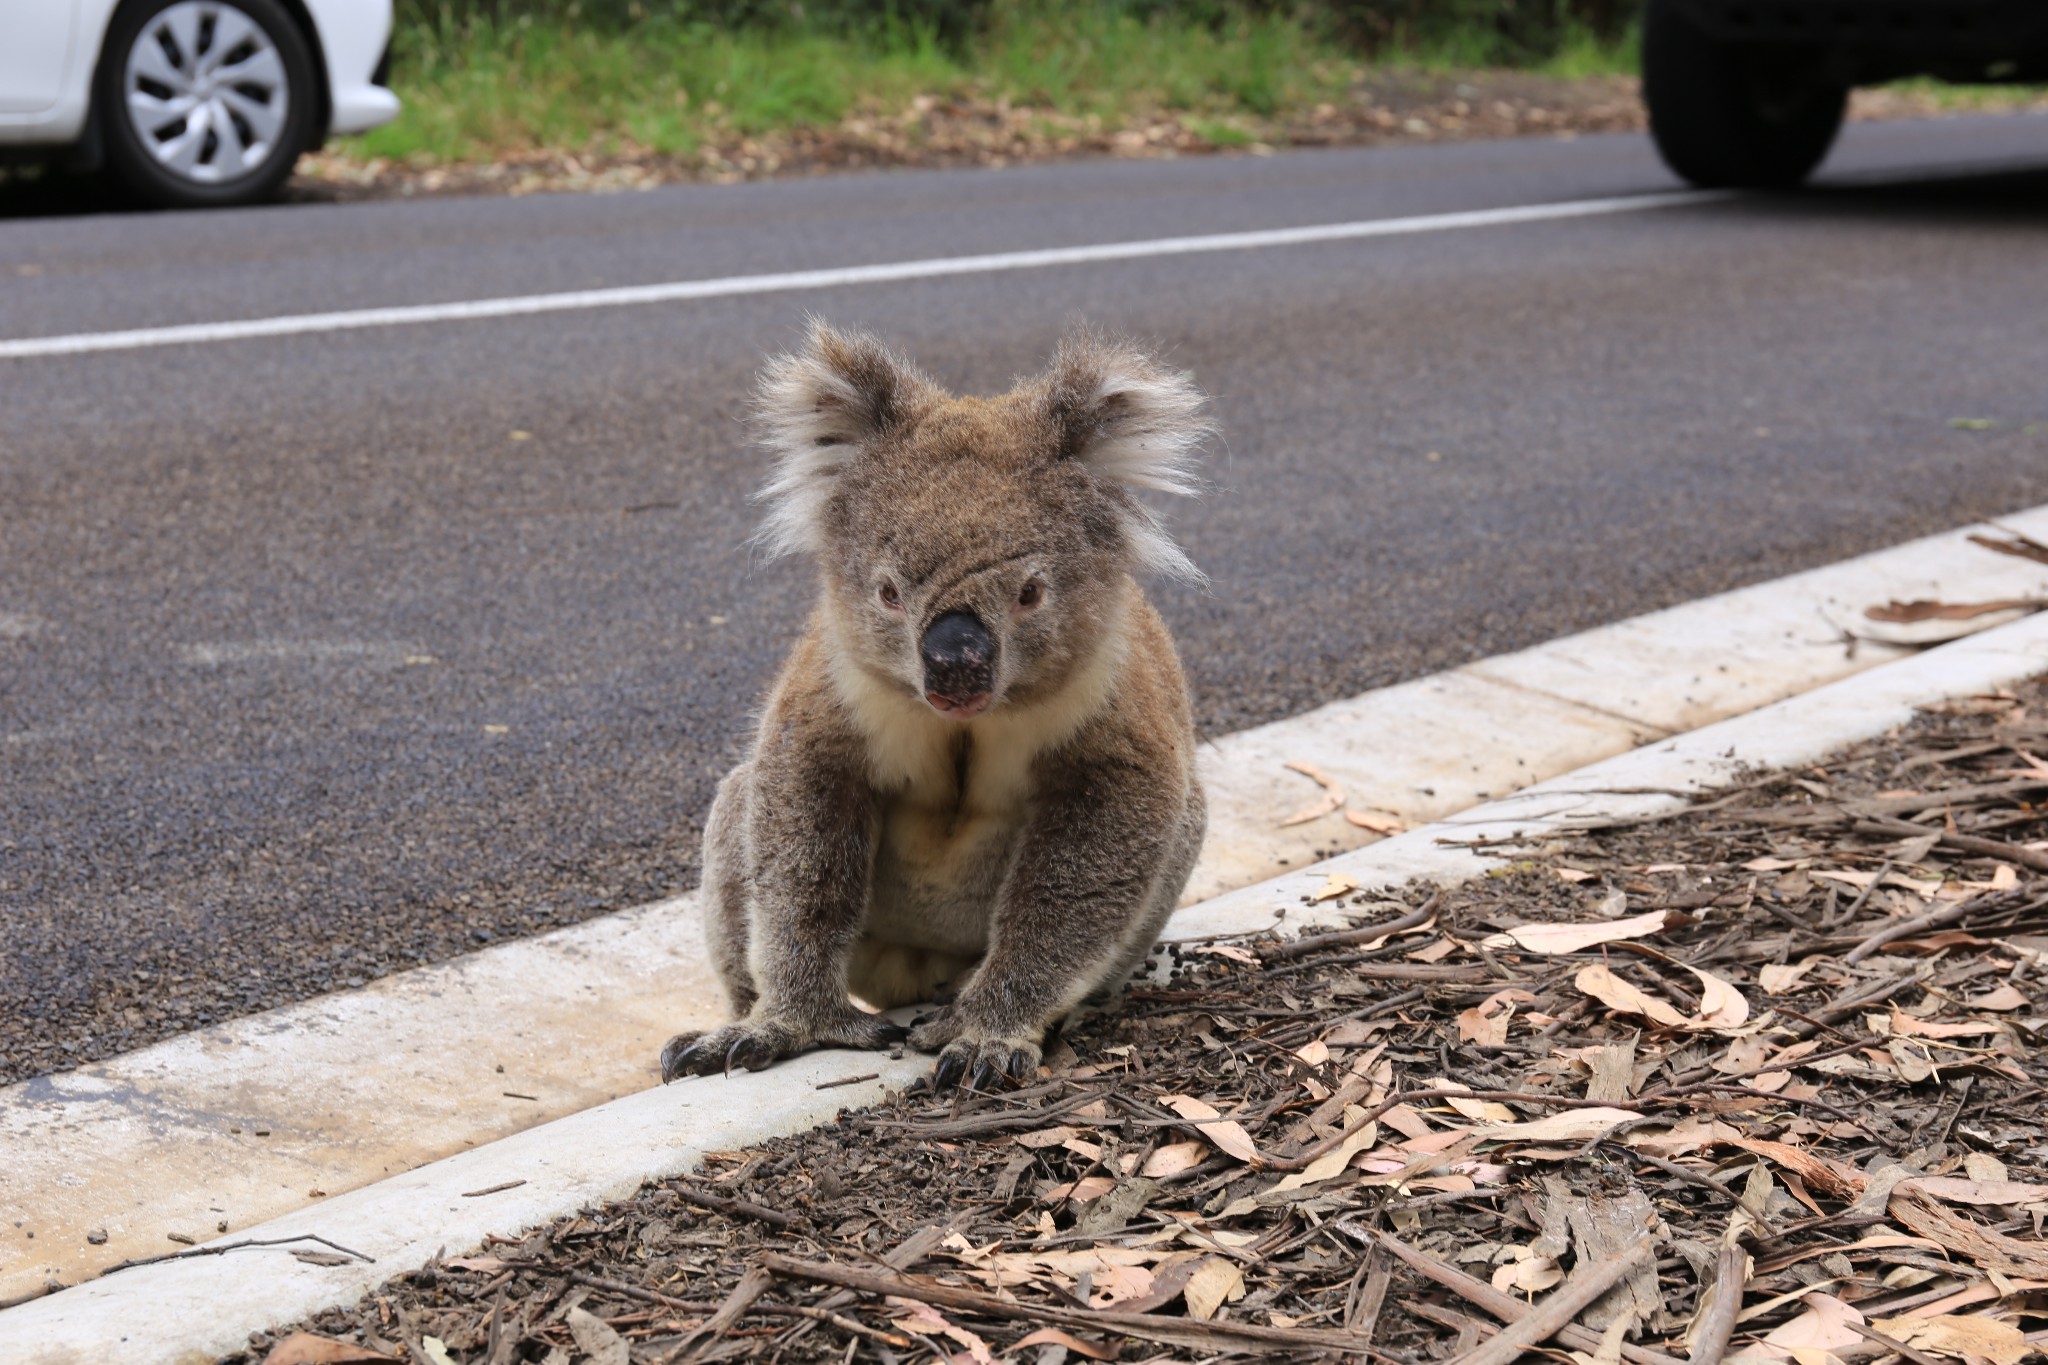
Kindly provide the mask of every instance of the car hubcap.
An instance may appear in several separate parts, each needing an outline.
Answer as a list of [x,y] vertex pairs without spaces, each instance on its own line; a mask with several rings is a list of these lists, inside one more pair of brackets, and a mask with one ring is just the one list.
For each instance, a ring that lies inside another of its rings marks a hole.
[[285,124],[290,94],[283,61],[268,34],[245,13],[229,4],[184,0],[159,12],[145,24],[128,54],[124,87],[128,114],[139,142],[162,168],[187,181],[208,184],[232,181],[257,170],[273,154]]

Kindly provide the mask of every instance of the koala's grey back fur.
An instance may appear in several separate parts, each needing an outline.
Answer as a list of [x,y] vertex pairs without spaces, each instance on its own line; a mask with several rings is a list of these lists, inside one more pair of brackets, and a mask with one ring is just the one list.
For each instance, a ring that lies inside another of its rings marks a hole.
[[[767,1063],[812,1045],[882,1046],[893,1027],[848,1000],[885,1008],[952,992],[950,1005],[910,1034],[914,1047],[941,1050],[939,1078],[1020,1076],[1036,1065],[1045,1030],[1086,997],[1119,983],[1152,946],[1194,866],[1205,828],[1187,687],[1169,633],[1131,574],[1138,568],[1193,575],[1192,567],[1130,490],[1189,491],[1191,457],[1210,430],[1193,384],[1127,346],[1082,335],[1063,343],[1047,374],[995,399],[954,398],[872,340],[815,327],[804,350],[769,365],[759,391],[763,438],[775,455],[764,544],[814,556],[821,572],[821,600],[773,685],[751,753],[721,785],[705,835],[713,953],[737,1019],[718,1031],[675,1039],[663,1053],[664,1076]],[[967,622],[987,649],[969,656],[987,687],[959,706],[933,689],[935,622]]]

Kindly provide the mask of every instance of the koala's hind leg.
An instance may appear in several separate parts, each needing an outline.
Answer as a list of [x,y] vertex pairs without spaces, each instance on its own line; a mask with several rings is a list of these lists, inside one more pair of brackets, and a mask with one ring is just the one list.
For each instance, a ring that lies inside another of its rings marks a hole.
[[[748,961],[749,935],[746,877],[749,860],[746,843],[747,815],[751,800],[751,764],[742,764],[722,780],[705,826],[702,889],[709,955],[736,1019],[749,1015],[759,995]],[[701,1029],[675,1035],[664,1047],[660,1064],[665,1082],[675,1074],[676,1062],[705,1036]]]
[[707,931],[713,964],[727,993],[735,1017],[745,1017],[759,995],[748,963],[749,933],[746,887],[747,854],[746,831],[751,800],[752,766],[744,763],[723,779],[704,830],[705,870],[703,885],[707,900]]
[[[820,1044],[878,1049],[903,1036],[899,1025],[856,1009],[848,995],[847,964],[865,918],[876,831],[876,812],[856,744],[830,730],[810,731],[771,712],[755,755],[729,789],[737,794],[718,822],[713,917],[714,959],[743,1016],[707,1033],[680,1035],[664,1048],[661,1060],[664,1081],[743,1068],[756,1070]],[[797,711],[785,693],[775,706]]]

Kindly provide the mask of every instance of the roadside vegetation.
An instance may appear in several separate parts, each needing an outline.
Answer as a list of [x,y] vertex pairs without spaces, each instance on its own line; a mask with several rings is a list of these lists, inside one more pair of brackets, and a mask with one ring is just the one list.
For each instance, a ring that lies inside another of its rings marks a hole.
[[1050,116],[1124,127],[1166,114],[1205,124],[1222,146],[1249,143],[1254,127],[1340,101],[1377,66],[1431,72],[1506,66],[1566,77],[1621,74],[1634,69],[1633,32],[1624,6],[1603,0],[1516,7],[1501,3],[1340,3],[1292,8],[1235,2],[1142,4],[1076,0],[938,0],[818,5],[412,2],[401,6],[393,78],[408,104],[404,118],[350,145],[362,156],[454,162],[541,148],[689,155],[732,137],[838,126],[849,118],[904,109],[916,101],[1036,109]]
[[[1637,0],[756,0],[399,0],[392,80],[407,105],[399,121],[302,160],[299,191],[322,197],[643,187],[679,180],[726,180],[859,167],[1005,164],[1073,155],[1156,156],[1293,146],[1616,131],[1644,126],[1635,90]],[[2041,90],[1960,91],[1928,81],[1858,95],[1853,117],[1882,117],[2048,103]]]

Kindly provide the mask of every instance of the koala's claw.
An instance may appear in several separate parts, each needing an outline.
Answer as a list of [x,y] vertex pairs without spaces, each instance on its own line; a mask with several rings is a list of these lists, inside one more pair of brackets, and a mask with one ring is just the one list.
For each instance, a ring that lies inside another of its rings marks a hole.
[[801,1041],[788,1035],[785,1029],[739,1022],[705,1033],[679,1034],[664,1047],[661,1058],[663,1084],[686,1075],[729,1074],[735,1067],[757,1071],[802,1049]]
[[987,1092],[1016,1087],[1030,1081],[1035,1075],[1040,1059],[1039,1049],[1002,1040],[978,1041],[962,1038],[947,1046],[941,1053],[929,1081],[935,1093],[965,1082],[966,1089]]
[[702,1033],[685,1033],[672,1038],[663,1048],[660,1058],[661,1082],[666,1085],[679,1077],[690,1073],[692,1058],[699,1051]]
[[761,1070],[777,1059],[777,1054],[757,1037],[743,1036],[731,1044],[725,1055],[724,1072],[729,1075],[735,1065],[751,1070]]
[[664,1084],[686,1075],[730,1074],[735,1069],[758,1071],[815,1045],[881,1050],[903,1040],[909,1031],[884,1017],[859,1013],[849,1007],[847,1015],[815,1028],[779,1016],[761,1020],[742,1020],[711,1031],[680,1034],[668,1042],[661,1052],[661,1073]]
[[956,1050],[949,1050],[939,1058],[932,1075],[932,1087],[934,1091],[942,1091],[953,1087],[965,1073],[968,1059],[966,1055]]

